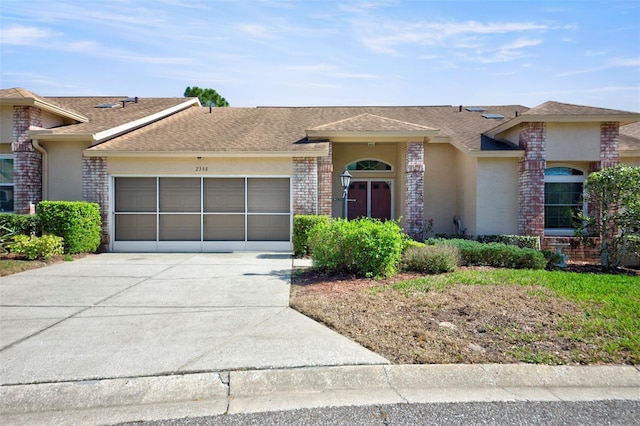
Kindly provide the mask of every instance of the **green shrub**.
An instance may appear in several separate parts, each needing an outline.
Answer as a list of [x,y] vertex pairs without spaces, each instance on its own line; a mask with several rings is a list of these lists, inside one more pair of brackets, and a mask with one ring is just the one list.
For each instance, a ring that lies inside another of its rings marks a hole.
[[16,235],[10,247],[11,253],[23,254],[30,260],[32,260],[40,258],[48,261],[55,255],[60,255],[64,253],[63,244],[63,238],[52,235],[44,235],[40,237],[24,235]]
[[404,234],[398,224],[393,221],[382,222],[374,219],[359,219],[353,220],[338,219],[325,223],[319,223],[310,230],[310,237],[314,266],[319,269],[350,273],[362,276],[378,278],[391,276],[395,273],[400,262],[404,245]]
[[460,251],[463,265],[469,265],[488,266],[504,268],[525,269],[544,269],[547,265],[547,261],[542,252],[527,248],[519,248],[515,246],[498,243],[490,243],[486,244],[475,241],[459,239],[428,239],[427,243],[433,245],[443,244],[457,247]]
[[35,215],[18,214],[8,213],[0,213],[0,234],[8,231],[16,235],[20,234],[29,235],[39,235],[40,231],[39,218]]
[[434,246],[410,247],[403,253],[403,258],[402,265],[404,270],[436,274],[448,272],[453,272],[459,264],[461,259],[460,251],[457,247],[446,245],[438,245]]
[[99,247],[101,239],[101,218],[99,205],[95,203],[60,201],[41,201],[37,207],[37,212],[43,231],[62,237],[64,241],[64,251],[71,254],[93,252]]
[[528,248],[536,250],[540,250],[540,244],[539,237],[518,235],[479,235],[475,236],[471,235],[441,234],[436,234],[436,239],[453,239],[474,240],[481,243],[499,243],[516,246],[522,248]]
[[309,231],[318,223],[329,223],[329,217],[320,215],[295,215],[293,223],[293,243],[294,255],[297,257],[303,257],[311,254],[311,246],[309,242]]

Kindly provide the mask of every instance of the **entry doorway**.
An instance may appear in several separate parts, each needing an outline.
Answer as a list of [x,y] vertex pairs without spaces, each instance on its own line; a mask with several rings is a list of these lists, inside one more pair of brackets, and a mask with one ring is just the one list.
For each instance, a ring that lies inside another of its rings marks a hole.
[[348,218],[353,219],[365,217],[386,220],[392,219],[392,206],[391,181],[363,180],[355,180],[350,183],[348,195],[349,200],[354,200],[348,202]]

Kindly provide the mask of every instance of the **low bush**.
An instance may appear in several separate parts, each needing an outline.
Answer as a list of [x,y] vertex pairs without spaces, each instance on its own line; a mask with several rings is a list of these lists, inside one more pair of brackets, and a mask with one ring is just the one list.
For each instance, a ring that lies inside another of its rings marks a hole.
[[436,239],[454,239],[473,240],[482,243],[499,243],[516,246],[520,248],[528,248],[536,250],[540,250],[540,244],[539,237],[519,235],[468,235],[446,234],[436,234]]
[[336,219],[329,222],[318,224],[311,229],[310,234],[311,248],[314,267],[323,270],[351,273],[360,276],[376,278],[388,277],[395,273],[401,260],[405,237],[399,225],[393,221],[382,222],[374,219],[358,219],[354,220]]
[[297,257],[303,257],[311,254],[311,246],[309,240],[309,232],[313,227],[319,223],[329,223],[329,217],[321,215],[295,215],[293,223],[293,243],[294,255]]
[[461,260],[460,250],[456,247],[447,245],[436,245],[434,246],[410,247],[403,253],[402,266],[404,270],[434,274],[449,272],[453,272],[457,267]]
[[27,235],[40,235],[40,226],[38,217],[35,215],[18,214],[8,213],[0,213],[0,234],[10,232],[16,235],[22,234]]
[[99,205],[95,203],[60,201],[43,201],[37,204],[37,212],[43,231],[62,237],[64,241],[64,251],[70,254],[95,252],[99,246],[101,239],[101,218]]
[[52,235],[44,235],[40,237],[24,235],[17,235],[14,237],[14,241],[10,246],[10,250],[12,253],[23,254],[30,260],[38,259],[38,258],[49,261],[54,255],[60,255],[64,253],[63,244],[63,238]]
[[433,245],[450,245],[456,247],[460,250],[463,265],[468,265],[489,266],[503,268],[526,269],[544,269],[547,265],[547,260],[541,251],[525,248],[519,248],[515,246],[498,243],[482,243],[475,241],[459,239],[428,239],[427,243]]

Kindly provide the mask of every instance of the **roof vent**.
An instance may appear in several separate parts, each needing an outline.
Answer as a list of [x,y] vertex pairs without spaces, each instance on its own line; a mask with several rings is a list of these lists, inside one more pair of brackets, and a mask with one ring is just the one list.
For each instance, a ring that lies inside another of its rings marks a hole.
[[95,108],[107,108],[105,109],[114,108],[116,107],[120,104],[108,103],[101,103],[103,104],[96,105]]
[[138,97],[128,97],[122,100],[121,101],[121,102],[132,103],[137,103],[138,101]]
[[482,114],[483,117],[489,119],[503,119],[504,117],[503,115],[499,114],[492,114],[486,113],[488,114]]
[[470,112],[484,112],[486,109],[482,107],[466,107],[465,109]]

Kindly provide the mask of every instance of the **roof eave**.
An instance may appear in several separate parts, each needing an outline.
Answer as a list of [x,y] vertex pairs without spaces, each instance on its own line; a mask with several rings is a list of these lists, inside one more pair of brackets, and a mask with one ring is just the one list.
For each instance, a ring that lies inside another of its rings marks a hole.
[[306,133],[309,139],[334,139],[338,138],[347,139],[373,140],[377,138],[395,138],[402,139],[427,138],[435,136],[439,134],[438,128],[433,130],[407,131],[353,131],[333,130],[329,131],[325,130],[306,130]]
[[640,121],[640,113],[620,114],[582,115],[529,115],[525,113],[520,115],[485,132],[489,137],[494,137],[498,134],[507,130],[519,124],[526,122],[564,123],[578,123],[601,122],[619,122],[621,126]]
[[84,157],[116,157],[121,158],[134,157],[139,158],[143,157],[152,158],[199,158],[236,158],[259,157],[265,158],[284,157],[324,157],[328,155],[328,149],[319,150],[297,151],[137,151],[93,150],[89,148],[83,151]]
[[57,115],[72,119],[73,120],[84,123],[89,121],[89,119],[83,115],[80,114],[49,103],[41,99],[33,98],[4,98],[0,100],[0,105],[27,106],[32,106],[48,111]]

